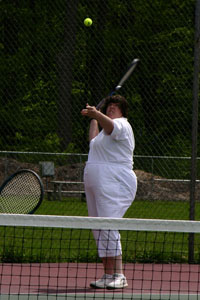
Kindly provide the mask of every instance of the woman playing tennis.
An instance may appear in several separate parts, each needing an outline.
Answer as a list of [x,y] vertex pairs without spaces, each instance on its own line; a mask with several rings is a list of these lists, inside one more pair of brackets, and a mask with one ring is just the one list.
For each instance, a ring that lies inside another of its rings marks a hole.
[[[119,95],[107,97],[100,112],[94,106],[86,105],[86,108],[81,111],[81,115],[91,118],[89,133],[90,148],[88,158],[84,172],[84,182],[89,216],[96,217],[110,217],[119,218],[123,217],[125,213],[134,200],[137,188],[137,179],[133,169],[133,154],[135,143],[133,131],[131,126],[127,119],[127,114],[128,104],[125,98]],[[123,273],[122,258],[122,251],[119,232],[113,230],[109,231],[105,230],[94,230],[93,233],[97,244],[99,257],[103,258],[104,274],[101,279],[91,282],[90,286],[96,288],[106,288],[110,289],[123,288],[129,285]],[[99,133],[99,125],[102,129]]]

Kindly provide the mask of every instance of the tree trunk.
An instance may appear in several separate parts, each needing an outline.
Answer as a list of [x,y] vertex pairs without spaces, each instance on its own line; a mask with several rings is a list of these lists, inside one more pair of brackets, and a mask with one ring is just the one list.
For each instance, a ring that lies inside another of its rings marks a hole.
[[[58,57],[59,86],[58,107],[58,134],[61,140],[61,151],[64,151],[71,140],[72,131],[71,108],[71,104],[72,100],[71,91],[73,76],[72,67],[73,69],[74,54],[76,31],[77,27],[75,23],[78,6],[78,0],[66,0],[66,11],[67,9],[64,34],[63,47],[61,52]],[[74,22],[69,22],[70,18]]]

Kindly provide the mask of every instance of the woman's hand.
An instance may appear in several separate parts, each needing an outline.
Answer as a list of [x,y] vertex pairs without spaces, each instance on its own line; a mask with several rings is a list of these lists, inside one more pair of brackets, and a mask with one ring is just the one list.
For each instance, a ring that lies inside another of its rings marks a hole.
[[95,106],[90,106],[87,102],[86,107],[85,109],[82,109],[81,113],[82,115],[87,117],[96,119],[97,116],[99,112],[98,111]]
[[97,120],[96,125],[97,127],[97,121],[99,124],[104,130],[108,135],[112,133],[114,126],[113,120],[109,117],[105,115],[99,111],[97,110],[95,106],[91,106],[88,104],[86,104],[86,108],[81,111],[81,114],[84,116],[90,117],[91,118]]

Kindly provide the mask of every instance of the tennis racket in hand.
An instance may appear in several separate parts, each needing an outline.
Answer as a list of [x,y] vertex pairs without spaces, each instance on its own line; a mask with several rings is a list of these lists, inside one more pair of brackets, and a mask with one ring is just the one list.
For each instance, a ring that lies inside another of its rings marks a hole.
[[35,212],[42,202],[44,194],[43,184],[38,174],[31,170],[24,169],[18,171],[12,175],[4,182],[0,188],[0,213],[17,214],[31,214]]
[[[128,67],[128,68],[122,77],[119,82],[115,87],[110,93],[109,96],[111,96],[122,87],[126,80],[129,78],[133,71],[136,67],[139,61],[139,59],[137,58],[135,59],[134,59]],[[97,111],[98,110],[101,108],[104,103],[105,99],[102,99],[98,104],[96,107]]]

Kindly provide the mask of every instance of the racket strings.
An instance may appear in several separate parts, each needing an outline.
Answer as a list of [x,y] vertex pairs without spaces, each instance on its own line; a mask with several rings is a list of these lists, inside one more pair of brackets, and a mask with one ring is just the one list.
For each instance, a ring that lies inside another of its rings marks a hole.
[[40,183],[37,177],[32,173],[19,173],[9,181],[5,186],[1,192],[0,199],[0,212],[7,213],[28,213],[37,206],[40,200],[41,194],[41,190]]

